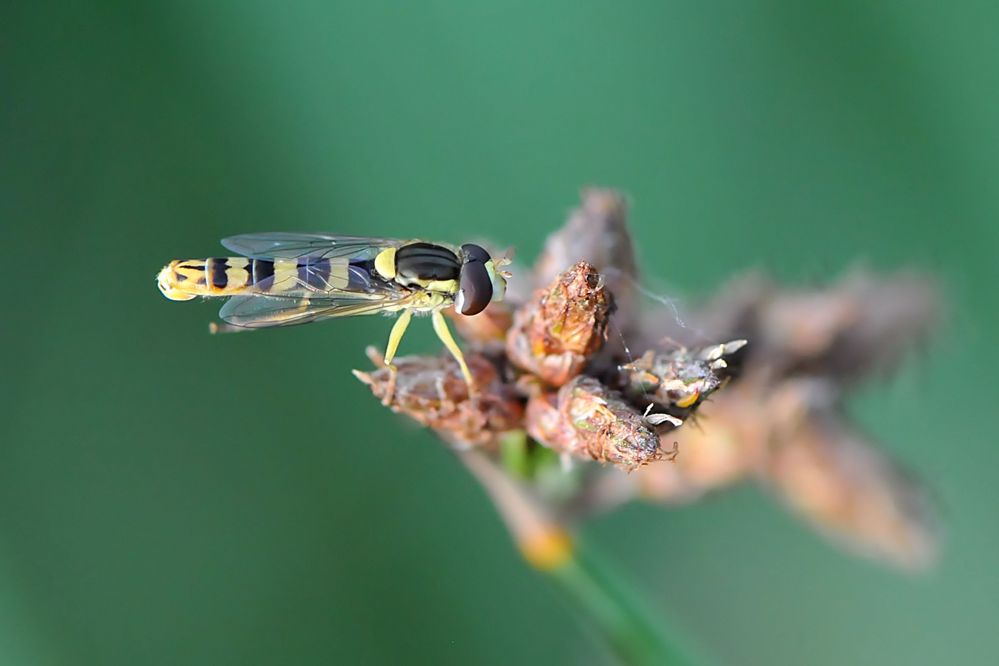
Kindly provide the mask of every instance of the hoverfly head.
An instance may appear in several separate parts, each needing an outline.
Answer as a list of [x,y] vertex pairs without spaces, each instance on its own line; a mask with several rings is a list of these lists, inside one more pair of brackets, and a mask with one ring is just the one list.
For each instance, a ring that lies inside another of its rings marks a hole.
[[466,244],[461,246],[462,264],[459,279],[459,289],[455,299],[455,310],[461,314],[468,316],[479,314],[492,300],[501,301],[505,294],[506,278],[497,271],[496,263],[485,249],[475,244]]

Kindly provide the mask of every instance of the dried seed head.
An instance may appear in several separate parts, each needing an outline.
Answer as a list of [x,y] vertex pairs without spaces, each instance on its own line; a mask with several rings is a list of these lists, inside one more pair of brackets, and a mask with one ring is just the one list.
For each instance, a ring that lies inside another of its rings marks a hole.
[[629,326],[634,319],[634,282],[638,274],[633,241],[627,224],[628,208],[626,198],[618,191],[602,188],[586,188],[581,193],[581,206],[573,210],[564,226],[549,236],[542,254],[535,263],[535,285],[541,287],[550,283],[567,266],[583,260],[605,276],[610,290],[614,294],[624,327]]
[[781,289],[761,276],[752,275],[736,280],[694,317],[697,326],[715,334],[745,337],[753,341],[753,364],[780,375],[824,375],[837,378],[842,382],[854,381],[874,371],[892,369],[915,345],[929,337],[939,318],[940,300],[934,284],[927,277],[911,273],[880,277],[861,271],[854,272],[822,289]]
[[932,282],[924,276],[904,273],[879,278],[863,272],[856,272],[821,292],[810,294],[793,294],[773,301],[767,310],[761,334],[809,374],[827,374],[848,382],[877,371],[886,371],[895,367],[914,346],[928,338],[938,321],[939,297]]
[[572,211],[568,220],[559,230],[549,235],[544,249],[535,266],[535,277],[538,285],[547,284],[566,266],[578,261],[585,261],[600,269],[615,268],[632,276],[636,274],[635,254],[630,232],[627,227],[628,206],[625,197],[618,191],[604,188],[584,188],[581,193],[581,205]]
[[875,449],[873,445],[835,422],[813,421],[801,424],[796,437],[774,452],[769,462],[768,473],[773,486],[788,504],[823,532],[853,551],[911,569],[924,569],[935,561],[937,550],[936,530],[924,490]]
[[[500,382],[496,368],[486,357],[478,354],[468,354],[466,360],[480,394],[475,398],[470,400],[467,387],[457,364],[451,357],[407,357],[395,359],[397,373],[391,408],[435,430],[449,442],[467,445],[486,445],[494,443],[502,433],[522,427],[523,407],[511,388]],[[375,396],[383,400],[391,388],[391,373],[387,367],[370,372],[353,371],[356,377],[369,386]]]
[[580,448],[575,430],[559,409],[558,391],[546,392],[539,391],[532,394],[527,403],[525,414],[525,426],[528,433],[533,439],[558,452],[571,452]]
[[635,486],[635,494],[648,501],[674,503],[691,501],[712,490],[727,486],[744,479],[754,471],[760,459],[764,442],[763,431],[766,421],[755,400],[747,396],[744,385],[740,383],[726,388],[710,401],[698,406],[696,423],[681,430],[661,434],[661,447],[665,449],[675,442],[683,453],[676,458],[675,464],[658,464],[649,465],[630,477]]
[[629,399],[637,403],[650,401],[679,413],[690,411],[722,386],[737,368],[738,354],[746,345],[746,340],[736,340],[727,343],[709,346],[698,350],[690,350],[681,347],[668,352],[648,351],[636,361],[620,367],[619,384]]
[[[812,525],[847,548],[907,568],[922,568],[933,562],[938,547],[934,516],[923,489],[852,428],[839,411],[838,387],[829,380],[798,380],[785,380],[776,384],[741,381],[701,408],[698,427],[689,427],[663,437],[678,441],[683,453],[674,464],[652,464],[623,480],[604,475],[591,495],[599,501],[621,501],[632,496],[664,503],[689,502],[710,491],[753,477],[759,478]],[[633,483],[630,493],[624,483]]]
[[599,273],[590,264],[579,262],[561,274],[546,288],[537,291],[529,302],[515,312],[513,325],[507,334],[506,347],[510,360],[521,369],[534,374],[552,386],[561,386],[582,371],[589,359],[599,351],[605,340],[612,307],[612,299]]
[[750,390],[741,381],[717,394],[715,398],[699,407],[697,420],[692,426],[660,433],[660,447],[664,452],[676,447],[680,452],[672,462],[659,461],[646,466],[627,476],[608,471],[593,477],[591,485],[585,489],[579,508],[580,512],[606,511],[622,503],[635,499],[667,504],[687,503],[698,499],[706,493],[741,481],[755,472],[763,453],[767,423]]
[[937,549],[936,519],[923,489],[845,422],[831,401],[815,396],[814,382],[799,381],[788,383],[775,398],[775,425],[762,469],[764,477],[787,503],[823,532],[854,551],[912,569],[925,568],[935,560]]
[[548,393],[535,395],[529,401],[525,420],[528,432],[533,438],[555,450],[581,458],[612,464],[626,471],[631,471],[662,457],[658,435],[637,410],[623,400],[622,396],[591,377],[579,376],[561,388],[557,394]]

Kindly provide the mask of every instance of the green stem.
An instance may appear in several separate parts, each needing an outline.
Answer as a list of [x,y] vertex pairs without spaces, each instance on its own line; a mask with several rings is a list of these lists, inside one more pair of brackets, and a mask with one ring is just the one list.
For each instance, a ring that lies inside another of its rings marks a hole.
[[503,443],[499,463],[478,451],[472,450],[458,452],[459,457],[487,492],[527,562],[537,570],[552,579],[574,605],[601,634],[625,664],[672,666],[707,662],[700,658],[693,660],[688,650],[681,649],[682,642],[664,629],[669,624],[641,600],[633,588],[615,573],[615,569],[598,557],[583,543],[574,543],[565,527],[539,497],[532,492],[523,478],[526,437],[522,431],[510,434]]
[[679,642],[664,629],[668,623],[640,600],[635,590],[613,572],[612,568],[586,548],[584,544],[578,544],[573,557],[559,567],[543,572],[552,578],[573,604],[599,632],[625,664],[666,666],[694,664],[688,650],[681,649]]

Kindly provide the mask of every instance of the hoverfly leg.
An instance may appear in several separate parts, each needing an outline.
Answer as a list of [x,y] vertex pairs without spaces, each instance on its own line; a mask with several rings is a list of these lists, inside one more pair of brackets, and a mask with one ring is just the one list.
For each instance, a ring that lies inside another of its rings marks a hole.
[[439,338],[458,363],[467,386],[470,400],[478,397],[478,392],[471,374],[465,361],[462,351],[455,341],[449,329],[442,311],[438,309],[432,313],[432,321],[435,332]]
[[390,373],[389,383],[384,397],[382,402],[386,406],[390,405],[394,397],[397,377],[397,368],[393,362],[400,343],[409,325],[412,315],[412,310],[404,310],[398,318],[392,327],[383,360],[384,365],[389,369]]
[[251,328],[226,323],[210,322],[208,326],[209,333],[212,335],[219,335],[244,332],[254,330]]

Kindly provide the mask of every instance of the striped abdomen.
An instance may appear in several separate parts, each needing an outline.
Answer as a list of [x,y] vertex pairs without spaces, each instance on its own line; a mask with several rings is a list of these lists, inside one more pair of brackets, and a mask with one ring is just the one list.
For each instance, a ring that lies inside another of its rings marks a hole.
[[231,296],[239,294],[267,294],[287,296],[307,295],[334,290],[365,292],[371,288],[370,268],[366,262],[352,262],[345,258],[325,259],[310,257],[295,259],[253,259],[242,257],[174,260],[160,271],[158,278],[159,288],[166,297],[175,300],[189,300],[198,296]]

